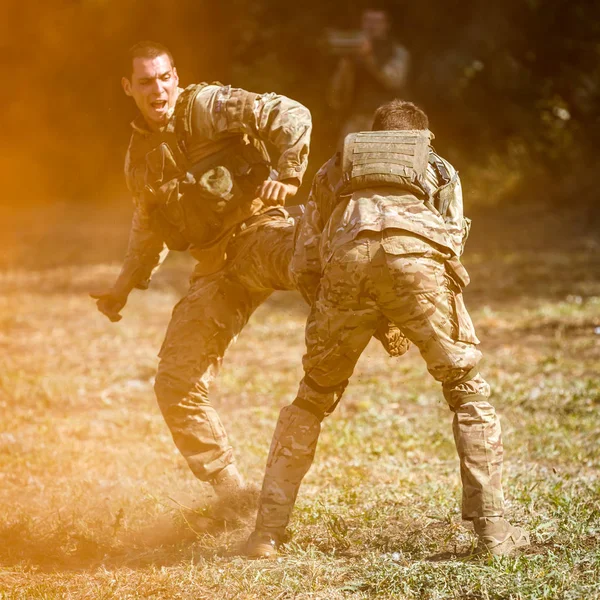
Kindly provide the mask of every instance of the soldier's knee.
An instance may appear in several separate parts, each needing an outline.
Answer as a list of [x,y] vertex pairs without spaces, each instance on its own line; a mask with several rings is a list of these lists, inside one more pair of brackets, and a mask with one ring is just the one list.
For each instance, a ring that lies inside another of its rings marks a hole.
[[461,425],[488,424],[497,422],[497,415],[494,406],[485,398],[472,396],[469,401],[458,406],[454,411],[458,420]]
[[292,404],[311,413],[321,421],[328,416],[334,411],[338,404],[348,383],[348,379],[342,382],[334,385],[326,386],[321,385],[312,379],[309,375],[305,375],[300,385],[297,397]]
[[490,391],[490,387],[486,380],[481,376],[476,367],[459,377],[459,378],[444,382],[443,387],[444,396],[451,410],[456,411],[463,405],[470,403],[478,403],[489,404]]
[[482,355],[475,345],[452,341],[452,343],[443,343],[441,342],[433,344],[422,352],[427,364],[429,372],[434,378],[445,386],[450,386],[463,379],[470,373],[476,373],[477,369],[482,357]]
[[187,401],[194,404],[208,404],[208,386],[204,378],[195,378],[181,370],[161,365],[156,376],[154,387],[157,400],[160,407],[164,414],[173,406],[181,403]]

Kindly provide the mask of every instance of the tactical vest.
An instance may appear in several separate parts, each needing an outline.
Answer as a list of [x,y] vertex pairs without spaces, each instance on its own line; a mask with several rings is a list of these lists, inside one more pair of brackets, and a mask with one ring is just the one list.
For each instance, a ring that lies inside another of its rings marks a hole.
[[432,193],[433,205],[443,218],[450,234],[454,237],[460,239],[459,247],[454,247],[458,256],[462,255],[471,227],[471,220],[463,215],[462,194],[457,193],[457,189],[460,185],[458,172],[451,173],[444,162],[433,150],[429,156],[429,163],[436,174],[438,182],[436,189]]
[[210,84],[202,83],[189,86],[178,97],[172,121],[163,132],[154,132],[148,135],[136,134],[130,148],[129,166],[130,184],[136,194],[142,195],[149,209],[151,226],[171,250],[187,250],[191,244],[200,249],[213,246],[239,222],[250,216],[253,210],[247,198],[253,199],[256,187],[268,177],[270,169],[269,155],[261,141],[242,135],[232,135],[216,141],[194,139],[192,116],[193,106],[200,91]]
[[345,139],[342,157],[342,179],[337,190],[338,195],[349,193],[363,189],[377,187],[397,187],[419,197],[428,198],[430,194],[425,179],[427,170],[430,147],[431,133],[427,130],[404,130],[402,131],[379,131],[350,134]]
[[[388,187],[396,188],[422,199],[426,207],[439,214],[449,227],[453,216],[458,210],[462,215],[462,200],[458,198],[455,193],[458,182],[458,173],[451,175],[443,161],[433,151],[430,145],[433,135],[429,130],[367,131],[348,135],[345,140],[341,161],[342,177],[336,189],[337,197],[367,188]],[[469,219],[461,218],[462,241],[461,248],[454,248],[459,256],[461,254],[472,223]],[[439,185],[433,189],[426,179],[428,165],[432,166],[437,176]]]

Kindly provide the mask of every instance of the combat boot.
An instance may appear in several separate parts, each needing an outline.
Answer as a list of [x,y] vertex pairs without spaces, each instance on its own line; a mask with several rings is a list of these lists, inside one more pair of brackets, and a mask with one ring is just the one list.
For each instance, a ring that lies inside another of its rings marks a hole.
[[254,530],[246,542],[245,550],[245,554],[248,558],[257,559],[275,558],[278,554],[277,549],[279,542],[279,538],[274,534],[259,530]]
[[230,464],[219,472],[211,481],[211,483],[215,492],[220,499],[230,497],[236,494],[243,489],[244,485],[243,479],[235,464]]
[[519,527],[513,526],[506,520],[502,517],[481,517],[474,519],[474,528],[479,540],[479,542],[476,553],[488,553],[497,556],[507,555],[517,548],[530,545],[530,540],[529,533],[524,529]]

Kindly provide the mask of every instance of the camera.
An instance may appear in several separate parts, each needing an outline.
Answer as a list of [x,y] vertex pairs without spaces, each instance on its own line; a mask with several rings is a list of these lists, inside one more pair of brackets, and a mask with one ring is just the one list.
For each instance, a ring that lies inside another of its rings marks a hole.
[[364,42],[365,37],[362,32],[357,30],[353,31],[332,29],[326,30],[326,39],[327,47],[330,53],[335,56],[352,56],[357,54],[358,50]]

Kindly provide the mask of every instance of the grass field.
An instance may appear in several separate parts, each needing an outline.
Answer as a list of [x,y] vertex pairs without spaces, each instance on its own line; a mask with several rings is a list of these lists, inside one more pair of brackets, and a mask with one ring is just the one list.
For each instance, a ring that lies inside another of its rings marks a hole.
[[[13,217],[0,265],[0,599],[309,599],[374,598],[441,599],[587,599],[600,598],[600,248],[581,219],[568,214],[548,220],[533,208],[528,219],[479,219],[465,260],[474,280],[466,295],[485,355],[482,371],[493,387],[493,401],[502,418],[506,456],[504,481],[510,518],[531,530],[533,545],[518,556],[499,559],[467,560],[474,538],[470,525],[460,520],[458,463],[452,441],[451,418],[438,388],[414,350],[401,359],[389,359],[375,342],[369,346],[337,412],[326,422],[314,465],[301,491],[288,544],[275,562],[250,562],[240,555],[241,545],[252,528],[255,494],[245,498],[243,518],[225,523],[208,486],[195,480],[176,450],[154,400],[152,385],[156,356],[172,307],[184,290],[190,263],[180,257],[169,261],[148,292],[135,292],[120,324],[111,324],[97,313],[86,291],[116,275],[128,218],[112,220],[104,213],[63,208],[61,212]],[[258,487],[279,408],[292,400],[301,374],[305,309],[297,294],[276,294],[260,308],[229,353],[212,395],[233,441],[241,471]]]

